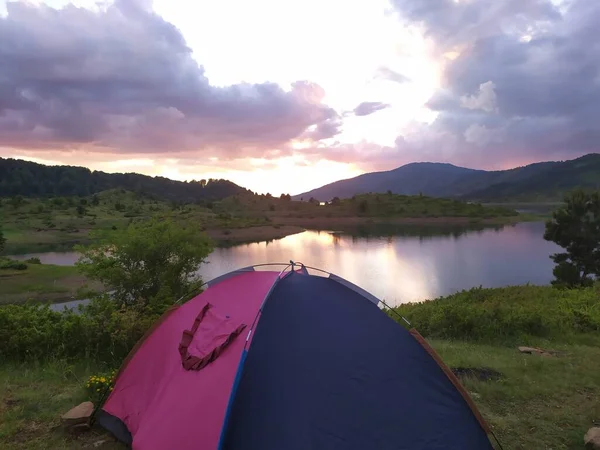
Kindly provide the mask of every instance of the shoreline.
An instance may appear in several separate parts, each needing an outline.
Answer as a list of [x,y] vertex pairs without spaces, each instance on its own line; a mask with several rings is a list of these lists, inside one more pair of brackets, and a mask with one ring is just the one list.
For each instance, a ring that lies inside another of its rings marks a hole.
[[[486,218],[462,217],[387,217],[347,216],[327,217],[323,216],[303,217],[281,216],[270,216],[272,223],[267,225],[259,225],[240,228],[214,227],[203,230],[215,243],[215,247],[227,247],[279,239],[309,230],[320,231],[330,230],[339,231],[351,231],[357,227],[370,226],[413,226],[446,228],[461,227],[486,227],[510,225],[526,222],[544,221],[544,217],[527,214],[522,214],[517,216],[494,217]],[[21,243],[7,246],[6,254],[12,256],[51,252],[66,252],[73,251],[72,246],[76,244],[86,244],[90,242],[85,236],[76,240],[71,238],[67,240],[54,242],[41,242],[29,244]]]
[[374,225],[382,224],[385,225],[418,225],[425,226],[429,225],[444,226],[496,225],[508,225],[523,222],[539,221],[544,220],[540,217],[529,215],[521,215],[517,216],[491,217],[487,218],[447,216],[433,217],[371,217],[367,216],[301,217],[275,216],[271,218],[275,224],[299,226],[310,229],[314,227],[325,229],[335,226]]
[[215,241],[216,247],[228,247],[232,245],[243,244],[258,242],[269,241],[283,238],[290,235],[301,233],[307,230],[304,227],[292,225],[282,225],[275,224],[271,225],[262,225],[243,228],[214,228],[205,230],[206,234]]

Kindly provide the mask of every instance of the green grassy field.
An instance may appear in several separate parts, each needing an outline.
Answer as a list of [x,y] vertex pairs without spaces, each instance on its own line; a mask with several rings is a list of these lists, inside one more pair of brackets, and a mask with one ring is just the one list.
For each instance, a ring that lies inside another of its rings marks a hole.
[[489,206],[423,196],[408,196],[381,194],[367,194],[322,205],[316,202],[302,202],[262,195],[242,194],[219,201],[203,201],[196,204],[182,204],[160,201],[118,188],[87,197],[21,198],[0,199],[0,222],[7,240],[5,254],[19,254],[52,251],[69,251],[74,245],[88,242],[90,231],[125,227],[130,221],[146,220],[153,216],[168,216],[200,231],[206,231],[218,244],[278,238],[298,231],[299,227],[320,227],[333,219],[341,223],[358,222],[364,223],[373,220],[401,223],[446,223],[452,224],[507,223],[533,219],[531,214],[518,215],[514,210],[500,206]]
[[600,417],[600,338],[595,345],[573,345],[552,341],[538,341],[543,348],[561,352],[553,358],[519,353],[517,348],[455,341],[434,340],[430,342],[449,366],[457,367],[490,368],[502,374],[499,380],[482,381],[472,378],[461,378],[462,383],[470,393],[482,414],[506,450],[573,450],[582,448],[584,434]]
[[[573,450],[582,448],[584,433],[600,419],[600,286],[576,290],[559,290],[549,287],[521,286],[493,289],[475,289],[432,301],[397,308],[428,340],[450,367],[480,370],[500,375],[488,380],[462,376],[461,380],[506,450]],[[101,439],[107,439],[102,448],[123,448],[99,431],[93,431],[77,436],[64,432],[60,426],[59,415],[86,399],[84,384],[88,376],[113,369],[98,362],[84,359],[72,364],[51,357],[43,362],[10,362],[0,366],[0,448],[21,449],[81,449]],[[519,353],[517,345],[537,346],[556,353],[548,357]]]
[[64,266],[33,264],[28,264],[26,270],[0,270],[0,304],[19,303],[30,301],[48,301],[53,302],[69,300],[83,296],[92,291],[99,291],[102,287],[97,283],[89,282],[84,276],[80,275],[74,266]]
[[[86,392],[83,388],[85,378],[99,370],[99,366],[87,360],[76,365],[58,361],[33,365],[19,365],[3,364],[0,368],[0,449],[31,450],[53,449],[58,450],[90,448],[113,449],[124,448],[99,429],[82,433],[73,433],[64,431],[60,424],[60,415],[79,403],[87,400]],[[92,446],[100,441],[106,441],[96,447]]]
[[18,254],[48,251],[69,250],[76,244],[89,242],[89,231],[94,230],[107,230],[124,227],[132,221],[146,220],[153,216],[169,216],[201,231],[228,228],[233,229],[264,225],[270,225],[269,219],[264,216],[242,214],[226,215],[214,211],[207,206],[213,207],[213,204],[204,205],[167,203],[122,190],[110,190],[86,198],[72,197],[49,199],[24,198],[16,207],[10,199],[3,199],[0,211],[0,222],[7,240],[5,254]]
[[[465,377],[461,380],[506,450],[573,450],[582,448],[583,435],[600,415],[600,380],[598,373],[600,362],[600,346],[568,345],[550,342],[542,343],[547,347],[560,352],[559,356],[547,358],[519,353],[516,348],[434,339],[431,343],[450,367],[491,368],[503,374],[499,380],[482,381]],[[57,361],[31,366],[12,364],[0,366],[0,448],[15,449],[79,449],[99,440],[107,440],[101,448],[124,448],[99,430],[77,436],[61,430],[59,416],[73,406],[87,399],[83,387],[84,379],[98,372],[99,368],[95,363],[84,361],[75,365]]]

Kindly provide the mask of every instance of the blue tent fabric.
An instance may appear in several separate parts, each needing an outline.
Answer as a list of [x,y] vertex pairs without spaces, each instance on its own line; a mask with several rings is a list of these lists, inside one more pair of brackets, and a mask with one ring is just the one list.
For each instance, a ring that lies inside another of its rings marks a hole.
[[329,278],[294,274],[280,280],[266,302],[246,358],[227,422],[222,448],[226,450],[325,450],[405,449],[416,450],[488,450],[493,448],[484,430],[465,400],[438,364],[412,335],[361,294]]

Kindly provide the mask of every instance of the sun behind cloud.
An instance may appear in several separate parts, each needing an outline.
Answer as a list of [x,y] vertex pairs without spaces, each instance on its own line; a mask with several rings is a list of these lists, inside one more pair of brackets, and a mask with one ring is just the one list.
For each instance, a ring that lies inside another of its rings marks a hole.
[[[132,171],[181,179],[226,178],[260,192],[297,192],[366,171],[391,169],[412,161],[435,161],[482,168],[496,168],[548,159],[568,158],[595,151],[600,137],[598,121],[600,55],[597,47],[587,44],[599,40],[600,3],[582,0],[517,2],[443,0],[426,4],[419,0],[383,0],[350,3],[339,0],[312,0],[285,3],[269,0],[219,2],[171,0],[115,0],[100,4],[89,0],[51,0],[32,2],[3,2],[0,14],[0,155],[60,164],[77,164],[105,171]],[[283,186],[302,185],[296,191]]]

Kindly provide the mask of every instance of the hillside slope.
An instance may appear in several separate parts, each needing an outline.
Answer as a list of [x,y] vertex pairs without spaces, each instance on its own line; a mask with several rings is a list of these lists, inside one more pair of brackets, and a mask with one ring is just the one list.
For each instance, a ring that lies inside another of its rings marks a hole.
[[600,189],[600,154],[590,154],[577,159],[558,163],[545,163],[539,167],[535,167],[536,170],[527,171],[525,170],[535,165],[513,170],[522,170],[527,176],[520,176],[509,171],[511,176],[498,177],[492,185],[473,190],[462,197],[480,201],[550,201],[560,199],[565,192],[577,187],[592,189]]
[[49,166],[21,160],[0,158],[0,197],[19,195],[28,197],[49,196],[70,196],[74,195],[85,196],[104,191],[118,188],[140,193],[162,200],[169,200],[183,202],[192,202],[202,200],[218,200],[249,191],[227,180],[210,180],[202,182],[181,182],[162,177],[154,177],[133,173],[116,173],[112,174],[99,171],[92,171],[84,167],[68,166]]
[[390,191],[397,194],[412,195],[420,193],[426,195],[459,198],[466,200],[483,201],[553,201],[560,200],[565,192],[576,187],[591,188],[596,189],[600,188],[600,154],[594,153],[572,160],[557,162],[542,162],[507,170],[497,171],[489,171],[468,169],[447,164],[433,163],[411,163],[390,171],[369,173],[353,178],[332,183],[292,197],[307,200],[311,197],[321,201],[328,201],[335,197],[346,198],[366,192],[383,193]]
[[475,175],[483,171],[458,167],[450,164],[440,163],[411,163],[390,171],[378,172],[363,174],[351,179],[341,180],[293,197],[296,200],[302,199],[307,200],[312,197],[321,201],[326,201],[336,197],[345,198],[364,193],[385,193],[390,190],[393,194],[416,195],[420,193],[431,196],[443,196],[447,186],[457,182],[467,175]]

